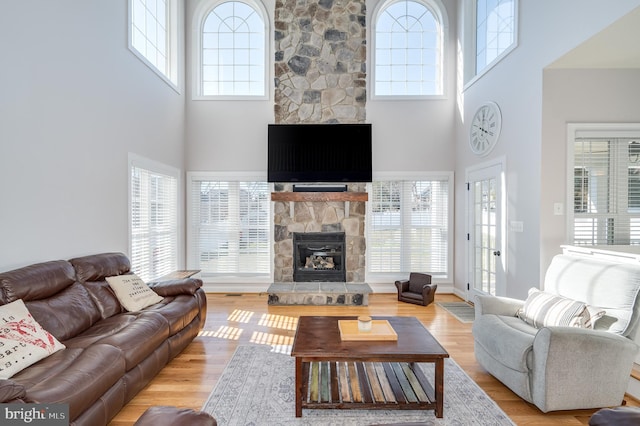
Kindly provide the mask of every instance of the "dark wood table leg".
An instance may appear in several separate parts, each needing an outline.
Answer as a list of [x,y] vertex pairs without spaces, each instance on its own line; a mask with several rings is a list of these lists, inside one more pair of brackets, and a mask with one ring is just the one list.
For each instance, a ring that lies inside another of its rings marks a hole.
[[295,405],[296,413],[296,417],[302,417],[302,401],[303,387],[302,378],[303,374],[302,367],[302,357],[296,357],[295,360],[296,363],[295,368],[295,383],[296,401]]
[[435,399],[436,405],[435,414],[437,418],[443,418],[443,408],[444,386],[444,358],[436,359],[435,366]]

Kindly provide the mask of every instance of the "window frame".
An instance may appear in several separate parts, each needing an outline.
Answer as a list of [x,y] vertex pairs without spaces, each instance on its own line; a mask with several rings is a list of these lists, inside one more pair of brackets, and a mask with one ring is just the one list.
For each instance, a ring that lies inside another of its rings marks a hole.
[[135,0],[128,0],[128,50],[175,91],[179,94],[181,94],[183,83],[183,75],[182,68],[179,64],[184,63],[183,39],[184,27],[182,23],[184,19],[183,9],[181,0],[166,0],[167,6],[166,22],[167,32],[167,67],[166,71],[162,70],[157,67],[141,52],[134,47],[133,42],[133,9]]
[[[574,148],[576,140],[580,138],[607,139],[636,139],[640,138],[640,123],[569,123],[567,126],[567,152],[566,193],[567,216],[566,229],[567,240],[570,244],[575,245],[575,223],[576,219],[575,206],[575,175],[574,171],[575,163],[575,152]],[[609,245],[598,245],[576,244],[581,247],[603,248],[639,246],[638,244],[630,245],[621,244]],[[585,216],[590,215],[597,215],[629,218],[635,216],[628,212],[622,213],[602,213],[598,214],[590,213],[585,213]],[[628,170],[614,170],[613,172],[619,176],[626,176]],[[620,229],[614,228],[614,231],[620,231]],[[614,151],[619,150],[618,146]]]
[[[192,26],[192,38],[191,43],[193,52],[191,61],[192,69],[192,100],[227,101],[232,100],[243,101],[252,101],[269,100],[272,86],[269,82],[272,81],[272,62],[270,61],[272,49],[271,18],[266,9],[264,3],[260,0],[207,0],[199,3],[193,15]],[[264,28],[264,93],[261,95],[250,96],[246,95],[202,95],[202,78],[202,35],[205,21],[211,12],[220,5],[229,2],[238,2],[243,3],[251,7],[259,14],[263,22]]]
[[[127,181],[128,185],[128,254],[133,266],[134,266],[133,244],[134,240],[133,233],[133,208],[134,204],[132,183],[132,172],[134,168],[140,168],[152,173],[164,175],[175,179],[176,186],[175,191],[174,207],[175,211],[174,217],[175,221],[173,228],[174,235],[173,240],[175,252],[175,258],[167,271],[171,272],[180,268],[182,264],[180,254],[181,251],[180,238],[181,209],[179,209],[181,196],[181,173],[179,169],[146,158],[133,153],[128,153],[128,177]],[[155,279],[160,277],[143,277],[149,279]],[[134,273],[138,272],[132,269]]]
[[371,24],[368,30],[368,34],[371,46],[368,53],[369,69],[368,90],[371,100],[387,100],[391,101],[398,100],[447,99],[447,87],[448,79],[447,75],[448,63],[449,29],[448,18],[445,6],[440,0],[411,0],[423,5],[432,12],[440,31],[439,50],[440,48],[440,61],[437,71],[440,79],[439,84],[442,93],[427,95],[380,95],[375,92],[376,80],[376,43],[377,25],[380,15],[390,6],[403,0],[386,0],[378,3],[375,8],[371,16]]
[[514,38],[513,43],[490,62],[479,72],[477,72],[477,0],[465,4],[463,13],[465,23],[463,27],[464,53],[464,84],[463,91],[472,85],[486,74],[518,47],[519,9],[519,0],[513,0],[514,4]]
[[[200,253],[194,250],[195,240],[195,236],[191,231],[195,225],[193,218],[193,208],[195,200],[193,199],[192,184],[196,181],[207,180],[225,182],[263,182],[268,183],[268,193],[270,194],[273,190],[273,184],[267,182],[266,174],[258,172],[198,172],[193,171],[187,172],[186,221],[186,237],[187,246],[186,248],[187,268],[198,269],[198,264],[193,260]],[[202,271],[202,276],[207,283],[222,283],[226,284],[249,283],[273,283],[273,206],[269,196],[268,234],[269,248],[268,260],[269,271],[264,273],[211,273]]]
[[[453,271],[454,263],[453,259],[454,251],[454,217],[453,212],[454,204],[454,194],[455,184],[453,171],[438,171],[434,172],[382,172],[376,173],[373,177],[373,182],[367,184],[367,190],[369,198],[366,208],[365,239],[370,242],[372,228],[368,224],[372,217],[373,200],[372,183],[376,181],[419,181],[442,180],[448,182],[447,206],[449,213],[447,217],[447,270],[445,275],[433,275],[432,279],[434,283],[448,284],[453,283]],[[366,269],[365,273],[367,282],[373,283],[390,282],[397,280],[399,276],[405,273],[406,271],[397,272],[393,271],[385,272],[371,272],[370,268],[371,262],[371,251],[368,246],[366,253]],[[424,272],[428,273],[428,271],[413,271],[416,272]]]

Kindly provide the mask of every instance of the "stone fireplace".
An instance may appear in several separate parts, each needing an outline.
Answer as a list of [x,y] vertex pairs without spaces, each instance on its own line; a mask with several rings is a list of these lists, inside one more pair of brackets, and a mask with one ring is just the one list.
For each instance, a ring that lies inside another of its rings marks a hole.
[[[366,245],[364,234],[366,193],[364,183],[350,183],[347,192],[331,193],[293,193],[291,184],[275,184],[276,192],[272,193],[274,207],[274,282],[269,288],[269,304],[291,305],[296,304],[319,305],[367,305],[371,287],[364,282]],[[320,273],[321,271],[304,271],[307,259],[315,255],[318,262],[333,262],[333,269],[343,269],[342,274],[338,275]],[[301,250],[298,240],[313,241],[313,246]],[[318,245],[318,238],[324,240]]]
[[[275,0],[274,111],[275,123],[301,124],[306,123],[330,124],[341,123],[364,123],[366,98],[366,8],[364,0]],[[366,189],[364,183],[349,183],[346,191],[334,197],[325,196],[319,192],[312,196],[293,196],[293,184],[277,183],[272,198],[274,202],[274,282],[269,291],[269,304],[313,304],[366,305],[370,288],[365,282],[365,216]],[[339,260],[342,273],[329,278],[326,274],[312,275],[319,271],[300,271],[296,274],[293,234],[303,234],[340,233],[344,235],[342,253]]]
[[[362,283],[365,278],[365,266],[366,244],[364,235],[366,206],[364,201],[274,201],[274,282],[294,282],[294,242],[293,237],[295,233],[344,233],[344,248],[343,252],[344,260],[344,279],[336,280],[351,283]],[[353,183],[347,185],[348,193],[335,193],[337,198],[343,198],[338,194],[360,193],[365,191],[365,183]],[[305,194],[303,193],[292,193],[292,184],[276,184],[275,189],[283,195]]]

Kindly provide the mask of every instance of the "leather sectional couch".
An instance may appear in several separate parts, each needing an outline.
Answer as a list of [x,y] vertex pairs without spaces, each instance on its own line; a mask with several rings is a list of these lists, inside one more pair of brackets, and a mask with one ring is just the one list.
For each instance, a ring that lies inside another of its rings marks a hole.
[[120,253],[105,253],[72,259],[68,261],[60,260],[36,264],[0,274],[0,305],[22,299],[35,320],[63,344],[65,348],[30,366],[8,379],[0,379],[0,403],[36,402],[41,403],[68,403],[70,423],[78,425],[106,425],[166,364],[183,350],[197,335],[204,325],[206,317],[206,299],[201,280],[192,278],[148,284],[164,300],[135,313],[125,311],[105,280],[105,277],[129,273],[130,263],[127,257]]

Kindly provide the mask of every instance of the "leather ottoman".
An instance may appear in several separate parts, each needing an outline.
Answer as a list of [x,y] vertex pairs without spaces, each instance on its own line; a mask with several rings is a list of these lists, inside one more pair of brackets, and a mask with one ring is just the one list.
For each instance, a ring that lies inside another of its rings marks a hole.
[[216,420],[209,414],[201,411],[199,412],[191,409],[168,406],[154,406],[146,410],[143,414],[136,422],[133,426],[217,426]]

